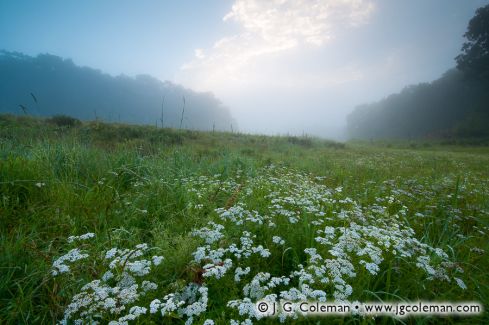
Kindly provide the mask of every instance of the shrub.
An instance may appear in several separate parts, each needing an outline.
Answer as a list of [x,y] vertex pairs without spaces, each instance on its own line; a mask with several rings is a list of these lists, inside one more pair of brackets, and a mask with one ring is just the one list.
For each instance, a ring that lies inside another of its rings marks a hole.
[[48,119],[48,122],[54,124],[59,127],[73,127],[81,125],[81,121],[75,118],[65,115],[56,115]]

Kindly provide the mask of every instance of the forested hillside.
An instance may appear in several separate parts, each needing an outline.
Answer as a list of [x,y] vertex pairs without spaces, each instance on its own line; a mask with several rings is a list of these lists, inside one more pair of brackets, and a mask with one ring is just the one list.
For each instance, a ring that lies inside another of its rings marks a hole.
[[406,87],[399,93],[391,95],[377,102],[358,106],[348,117],[348,130],[350,137],[357,138],[442,138],[447,137],[470,138],[489,137],[489,5],[478,10],[470,22],[465,36],[467,40],[463,47],[460,55],[456,57],[457,67],[448,71],[440,78],[430,83],[423,83]]
[[348,117],[348,129],[350,137],[359,138],[386,138],[453,137],[484,137],[489,136],[489,85],[488,81],[469,78],[462,72],[456,69],[448,70],[441,78],[430,83],[423,83],[406,87],[400,93],[391,95],[378,102],[359,106]]
[[212,93],[198,93],[167,81],[163,82],[150,76],[141,75],[134,78],[121,75],[114,77],[91,68],[77,66],[71,61],[52,55],[44,54],[33,57],[22,54],[2,51],[0,55],[0,112],[46,116],[64,114],[83,119],[93,119],[140,124],[149,124],[167,127],[179,127],[205,130],[216,129],[229,130],[232,123],[236,127],[228,110]]

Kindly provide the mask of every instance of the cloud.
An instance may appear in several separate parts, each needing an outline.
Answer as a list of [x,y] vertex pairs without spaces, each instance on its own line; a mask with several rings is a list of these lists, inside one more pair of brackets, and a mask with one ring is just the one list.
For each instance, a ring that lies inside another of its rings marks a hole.
[[231,12],[224,17],[223,21],[232,20],[241,23],[245,30],[259,36],[270,44],[280,45],[284,49],[295,46],[301,42],[317,45],[321,45],[333,36],[333,26],[349,24],[354,26],[365,22],[373,7],[371,3],[360,0],[335,0],[331,1],[317,0],[294,0],[290,1],[282,0],[263,1],[259,0],[238,0],[233,6]]
[[222,19],[228,23],[235,22],[242,28],[238,34],[225,37],[215,42],[212,48],[206,50],[200,49],[195,50],[195,56],[193,60],[183,65],[184,78],[183,82],[194,88],[205,90],[213,90],[233,84],[242,85],[248,85],[261,82],[271,82],[263,76],[263,60],[270,62],[270,58],[275,59],[286,53],[297,49],[322,47],[334,38],[338,31],[347,28],[356,27],[366,23],[373,9],[372,0],[236,0],[231,9]]

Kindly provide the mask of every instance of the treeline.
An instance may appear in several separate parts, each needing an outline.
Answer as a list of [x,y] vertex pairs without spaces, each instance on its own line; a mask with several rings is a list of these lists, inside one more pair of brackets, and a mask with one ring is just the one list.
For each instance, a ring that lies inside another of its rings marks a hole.
[[378,102],[359,106],[347,118],[349,135],[354,138],[374,139],[379,138],[417,138],[424,137],[433,138],[456,137],[489,137],[489,81],[470,78],[456,68],[447,72],[439,79],[431,83],[423,83],[404,88],[400,93],[392,95]]
[[462,138],[474,138],[489,137],[489,5],[477,10],[475,17],[471,20],[466,34],[467,42],[463,45],[461,53],[456,59],[457,67],[448,71],[440,78],[430,83],[423,83],[406,87],[400,93],[391,95],[386,98],[375,103],[360,105],[347,117],[347,124],[349,136],[353,138],[375,139],[384,138],[445,138],[449,137]]
[[233,126],[236,130],[236,122],[234,122],[228,109],[212,93],[199,93],[167,81],[163,82],[150,76],[142,75],[135,77],[120,76],[114,77],[91,68],[77,66],[71,61],[52,55],[44,54],[33,57],[19,53],[0,51],[0,112],[44,116],[64,114],[85,120],[99,119],[104,121],[140,124],[149,124],[167,127],[178,127],[205,130],[229,130]]

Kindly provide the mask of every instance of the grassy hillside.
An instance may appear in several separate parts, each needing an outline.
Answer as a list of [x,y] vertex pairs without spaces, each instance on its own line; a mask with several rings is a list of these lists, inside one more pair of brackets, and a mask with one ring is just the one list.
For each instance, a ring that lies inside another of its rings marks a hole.
[[[487,307],[489,299],[489,240],[489,148],[428,145],[407,146],[352,143],[343,144],[308,138],[263,136],[167,129],[90,122],[72,126],[55,121],[0,115],[0,324],[72,322],[78,319],[82,322],[153,324],[187,323],[228,323],[232,320],[274,324],[276,318],[257,319],[253,304],[256,300],[384,301],[478,301]],[[485,313],[469,318],[407,318],[404,323],[489,323],[489,315]],[[393,318],[350,316],[327,319],[333,323],[390,324],[396,322]],[[315,318],[281,314],[289,322],[317,323],[320,319]]]

